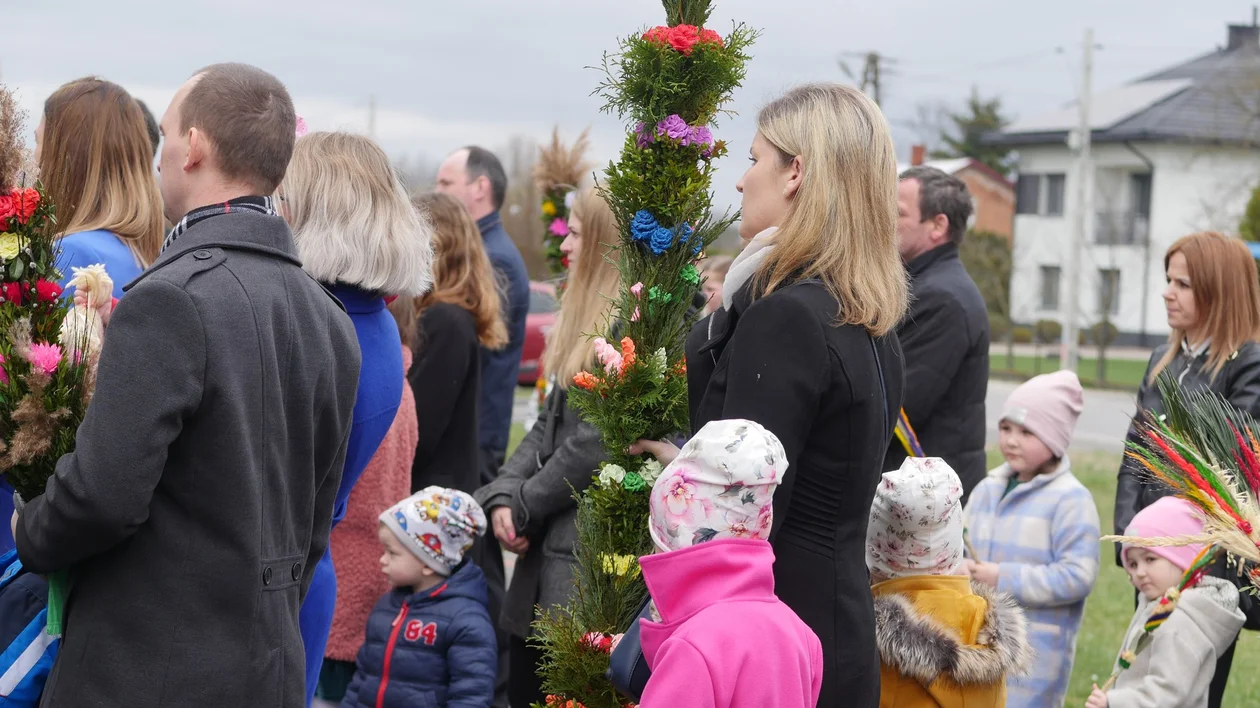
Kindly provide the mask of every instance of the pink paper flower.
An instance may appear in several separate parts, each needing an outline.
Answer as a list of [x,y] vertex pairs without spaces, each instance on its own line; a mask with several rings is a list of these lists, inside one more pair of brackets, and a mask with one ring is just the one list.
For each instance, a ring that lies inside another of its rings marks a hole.
[[296,137],[300,138],[304,136],[308,133],[308,128],[304,119],[299,114],[296,119]]
[[638,282],[630,288],[630,291],[636,298],[640,297],[642,292],[644,288],[644,284],[642,282]]
[[554,235],[560,237],[566,237],[569,233],[569,228],[565,219],[557,217],[557,218],[553,220],[548,229],[549,232]]
[[62,358],[62,350],[58,345],[42,343],[31,344],[28,359],[33,366],[47,375],[54,373]]
[[632,315],[631,320],[633,322],[639,321],[640,317],[640,311],[638,307],[636,307]]
[[619,373],[622,364],[623,358],[620,352],[603,338],[595,338],[593,342],[594,347],[597,358],[604,367],[606,372],[610,374]]
[[[0,384],[9,384],[9,379],[7,373],[3,367],[4,366],[0,366]],[[0,365],[2,365],[5,361],[4,355],[0,355]]]

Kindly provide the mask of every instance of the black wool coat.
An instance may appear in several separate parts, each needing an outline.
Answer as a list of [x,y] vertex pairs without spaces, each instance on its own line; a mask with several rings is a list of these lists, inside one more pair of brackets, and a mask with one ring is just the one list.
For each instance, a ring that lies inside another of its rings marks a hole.
[[758,422],[777,435],[785,446],[789,465],[782,485],[775,493],[772,539],[776,557],[774,572],[776,593],[821,639],[824,655],[824,677],[819,705],[873,708],[879,703],[879,659],[876,651],[874,613],[865,558],[865,542],[870,509],[904,388],[901,350],[895,334],[874,338],[862,327],[836,324],[839,304],[817,281],[801,281],[754,301],[747,285],[736,294],[729,310],[719,310],[695,326],[687,341],[688,382],[693,433],[711,420],[741,418]]
[[40,704],[46,708],[182,708],[236,706],[299,708],[305,706],[304,652],[298,624],[300,604],[326,546],[355,403],[361,357],[352,323],[335,298],[302,271],[289,229],[280,217],[242,211],[210,218],[190,226],[127,291],[106,331],[95,396],[78,432],[76,451],[61,458],[44,494],[29,502],[21,514],[15,541],[23,564],[36,574],[68,570],[71,582],[61,648]]

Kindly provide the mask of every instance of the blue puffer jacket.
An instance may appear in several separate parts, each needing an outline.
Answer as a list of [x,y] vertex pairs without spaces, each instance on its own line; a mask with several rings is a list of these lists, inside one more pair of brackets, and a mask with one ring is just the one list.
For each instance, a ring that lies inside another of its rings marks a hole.
[[398,588],[381,599],[369,617],[364,644],[358,655],[356,672],[342,702],[341,708],[485,708],[493,702],[497,657],[495,634],[487,608],[487,584],[481,569],[465,561],[445,583],[431,590],[413,594]]

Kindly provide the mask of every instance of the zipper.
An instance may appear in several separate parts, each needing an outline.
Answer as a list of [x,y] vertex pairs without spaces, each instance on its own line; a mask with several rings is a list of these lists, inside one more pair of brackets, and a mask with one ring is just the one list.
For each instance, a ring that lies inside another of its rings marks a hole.
[[393,653],[395,648],[397,637],[403,625],[403,621],[406,617],[409,610],[409,603],[404,599],[401,610],[394,620],[392,625],[393,629],[385,649],[381,678],[376,703],[376,708],[384,708],[384,700],[389,679],[390,667]]

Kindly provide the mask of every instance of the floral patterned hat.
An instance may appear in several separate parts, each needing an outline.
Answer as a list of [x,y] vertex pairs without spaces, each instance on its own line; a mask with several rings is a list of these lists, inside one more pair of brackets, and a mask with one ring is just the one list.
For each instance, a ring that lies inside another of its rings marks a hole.
[[866,550],[867,565],[870,570],[886,578],[920,575],[949,575],[955,573],[962,561],[963,533],[962,484],[953,469],[940,458],[907,458],[899,470],[884,473],[877,489],[869,520]]
[[781,481],[788,466],[784,449],[777,437],[757,423],[746,420],[723,420],[708,423],[685,445],[676,459],[666,467],[651,490],[649,530],[656,545],[662,552],[676,550],[719,538],[767,539],[773,520],[772,501],[774,489]]

